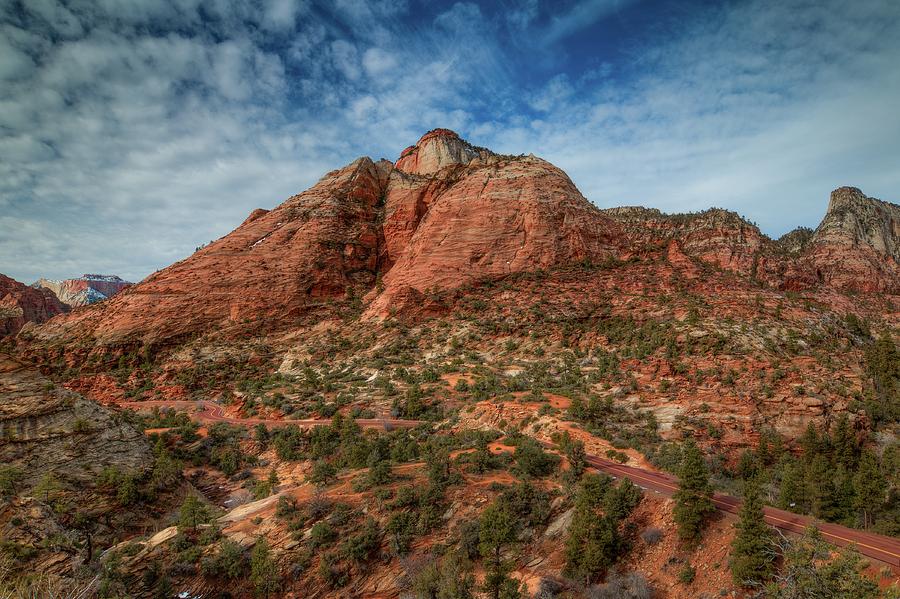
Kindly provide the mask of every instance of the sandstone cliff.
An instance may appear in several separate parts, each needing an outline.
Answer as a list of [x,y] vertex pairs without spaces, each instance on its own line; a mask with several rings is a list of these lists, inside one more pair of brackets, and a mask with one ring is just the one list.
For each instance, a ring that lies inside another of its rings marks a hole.
[[31,288],[15,280],[0,274],[0,337],[7,335],[15,335],[27,322],[43,323],[51,318],[64,312],[64,307],[50,291]]
[[838,289],[861,292],[900,292],[900,206],[865,196],[858,188],[842,187],[832,192],[827,212],[804,249],[803,255],[813,269],[819,282]]
[[758,227],[731,211],[715,208],[692,214],[665,214],[658,210],[639,207],[622,207],[603,210],[607,216],[623,224],[631,246],[636,251],[643,246],[674,241],[685,254],[723,269],[747,275],[754,274],[757,256],[769,242],[768,238],[759,231]]
[[33,333],[38,340],[78,339],[89,344],[156,343],[212,330],[252,330],[258,334],[294,326],[313,311],[326,309],[332,299],[346,300],[369,293],[371,315],[383,314],[430,288],[455,288],[475,279],[552,266],[586,258],[602,259],[612,254],[617,237],[616,226],[584,198],[561,169],[535,157],[503,157],[469,144],[450,131],[436,130],[425,135],[394,164],[362,158],[327,175],[314,186],[270,211],[256,210],[232,233],[197,251],[194,255],[157,273],[114,298]]
[[633,249],[660,243],[672,244],[689,257],[783,289],[811,289],[822,287],[840,291],[897,293],[900,287],[900,206],[865,196],[858,188],[844,187],[832,192],[826,216],[815,230],[801,227],[774,241],[762,234],[756,226],[733,212],[720,209],[710,209],[696,214],[666,214],[654,209],[631,207],[605,209],[604,214],[622,224]]
[[416,144],[405,149],[396,163],[396,168],[407,173],[419,175],[432,175],[449,165],[466,164],[477,158],[485,159],[495,154],[484,148],[478,148],[461,139],[455,132],[447,129],[434,129],[423,136]]
[[449,130],[435,129],[402,153],[395,164],[363,158],[324,176],[316,185],[269,211],[257,209],[234,231],[102,304],[72,314],[28,333],[36,340],[58,345],[75,341],[82,347],[165,344],[207,333],[260,336],[362,309],[366,317],[382,317],[394,311],[429,313],[431,291],[453,290],[486,278],[502,278],[514,273],[552,269],[578,262],[600,262],[637,256],[660,245],[668,247],[668,260],[687,276],[699,276],[699,267],[712,266],[778,289],[818,289],[888,292],[898,290],[898,208],[845,187],[835,192],[827,217],[814,234],[795,232],[776,242],[735,213],[717,208],[690,215],[669,215],[646,208],[598,209],[584,198],[562,170],[534,156],[502,156],[470,144]]
[[379,204],[390,163],[373,163],[369,158],[362,158],[341,169],[329,173],[312,188],[269,211],[257,211],[233,232],[201,249],[189,257],[146,278],[143,282],[88,310],[75,312],[56,325],[38,332],[39,338],[75,337],[113,344],[132,337],[142,342],[163,341],[219,327],[253,328],[262,332],[297,322],[309,310],[356,287],[367,289],[374,284],[377,267],[380,231],[376,224]]

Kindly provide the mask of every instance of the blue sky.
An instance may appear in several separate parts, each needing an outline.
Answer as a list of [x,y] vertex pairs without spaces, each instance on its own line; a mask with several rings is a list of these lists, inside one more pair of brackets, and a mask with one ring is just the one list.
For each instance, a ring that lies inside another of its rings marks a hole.
[[113,273],[135,280],[190,254],[196,246],[233,230],[254,207],[271,208],[359,155],[392,158],[431,127],[452,127],[473,143],[507,153],[536,153],[564,168],[587,198],[602,207],[639,204],[673,212],[720,206],[739,211],[772,236],[820,222],[831,189],[848,184],[888,201],[900,201],[900,4],[894,0],[749,0],[726,2],[623,0],[454,2],[333,0],[183,0],[0,0],[0,271],[23,281],[93,272]]

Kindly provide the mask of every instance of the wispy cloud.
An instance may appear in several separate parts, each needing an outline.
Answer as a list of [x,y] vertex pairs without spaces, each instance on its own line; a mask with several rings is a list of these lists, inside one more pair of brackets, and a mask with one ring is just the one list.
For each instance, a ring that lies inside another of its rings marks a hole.
[[546,45],[553,44],[575,33],[594,25],[599,20],[605,18],[621,10],[638,1],[639,0],[584,0],[577,2],[567,13],[551,16],[550,24],[543,33],[542,42]]
[[[857,3],[747,0],[716,8],[698,7],[659,21],[655,36],[622,39],[615,53],[584,57],[566,50],[566,41],[589,29],[592,35],[615,35],[617,11],[644,7],[619,1],[581,2],[554,16],[554,5],[533,0],[506,11],[505,5],[459,2],[414,14],[416,4],[399,1],[264,0],[255,5],[234,0],[148,1],[22,0],[0,5],[0,272],[25,280],[107,270],[135,280],[190,253],[195,246],[229,232],[256,206],[271,207],[314,182],[320,175],[362,154],[392,157],[432,126],[454,127],[476,143],[510,153],[539,153],[566,169],[588,198],[604,206],[638,202],[672,210],[694,210],[716,204],[739,210],[776,235],[798,224],[816,224],[831,188],[850,183],[889,200],[900,197],[900,116],[894,107],[900,94],[900,14],[892,0],[861,0]],[[560,52],[526,50],[524,40],[550,41]]]

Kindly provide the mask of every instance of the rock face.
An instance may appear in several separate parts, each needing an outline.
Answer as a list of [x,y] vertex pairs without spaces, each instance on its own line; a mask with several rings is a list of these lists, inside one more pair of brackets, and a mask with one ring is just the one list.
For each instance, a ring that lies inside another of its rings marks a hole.
[[[99,475],[107,468],[140,478],[149,473],[154,461],[146,436],[119,415],[64,388],[57,388],[49,379],[4,354],[0,354],[0,462],[7,469],[5,496],[0,505],[0,538],[14,547],[29,547],[34,551],[13,564],[13,571],[70,577],[80,560],[98,555],[100,550],[147,523],[155,508],[147,505],[126,507],[97,486]],[[163,509],[172,509],[161,496],[155,503]]]
[[36,336],[60,339],[82,338],[92,343],[113,344],[128,340],[156,344],[199,332],[231,327],[266,331],[292,324],[311,307],[360,287],[361,293],[375,283],[381,235],[377,222],[384,189],[392,165],[387,160],[377,164],[363,157],[341,169],[329,173],[312,188],[269,211],[256,210],[238,229],[104,302],[73,313],[54,326],[37,331]]
[[24,487],[36,483],[44,474],[51,472],[60,479],[72,483],[92,482],[105,466],[115,466],[121,470],[138,471],[148,468],[152,461],[148,443],[142,433],[116,416],[113,412],[62,388],[55,388],[48,379],[7,356],[0,354],[0,434],[0,463],[18,468],[23,476],[21,483]]
[[799,227],[783,235],[775,241],[775,244],[781,252],[793,256],[799,255],[808,244],[814,234],[814,230],[807,227]]
[[326,176],[313,187],[270,211],[255,210],[237,230],[103,303],[72,314],[52,326],[34,331],[36,339],[54,340],[77,339],[91,343],[114,344],[125,340],[156,343],[214,329],[241,328],[264,332],[294,325],[311,309],[333,299],[369,293],[371,315],[381,315],[433,287],[452,288],[478,278],[546,267],[586,258],[599,259],[612,255],[618,228],[583,197],[561,170],[535,157],[503,157],[475,147],[445,129],[429,132],[394,164],[362,158]]
[[753,225],[735,213],[724,209],[714,208],[696,214],[665,214],[658,210],[639,207],[626,207],[603,210],[605,215],[623,224],[631,246],[636,251],[643,246],[674,241],[682,252],[703,262],[734,272],[752,276],[755,272],[757,257],[769,240]]
[[64,312],[64,307],[50,291],[43,289],[34,289],[4,275],[0,274],[0,337],[7,335],[15,335],[28,322],[43,323],[51,318]]
[[[368,315],[384,314],[402,298],[413,299],[430,288],[447,289],[481,278],[551,267],[585,259],[600,260],[615,254],[619,228],[583,197],[564,173],[546,161],[533,157],[508,158],[493,155],[475,159],[457,171],[449,182],[437,186],[438,193],[423,193],[416,209],[403,209],[402,214],[409,217],[400,237],[393,237],[390,226],[400,218],[388,218],[385,233],[386,244],[398,258],[383,277],[384,288],[369,308]],[[427,192],[435,188],[427,184],[420,188]],[[389,215],[396,217],[399,209]]]
[[303,321],[325,319],[331,306],[364,297],[365,317],[381,317],[391,312],[430,306],[431,291],[453,289],[480,279],[561,266],[575,262],[602,262],[610,258],[636,257],[655,248],[666,247],[668,260],[683,276],[698,277],[706,264],[783,289],[823,287],[887,292],[898,288],[898,206],[868,198],[848,187],[835,192],[828,215],[813,235],[803,230],[774,242],[737,214],[717,208],[690,215],[670,215],[644,208],[597,209],[581,195],[563,171],[534,156],[502,156],[472,145],[447,129],[434,129],[404,151],[395,164],[363,158],[324,176],[316,185],[269,211],[257,209],[233,232],[103,303],[75,312],[28,333],[36,340],[68,347],[164,344],[210,332],[259,336],[298,327]]
[[62,280],[40,279],[31,287],[49,289],[64,304],[71,307],[77,307],[91,304],[108,299],[133,284],[114,275],[85,274],[79,278]]
[[758,228],[735,213],[720,209],[712,209],[696,214],[665,214],[657,210],[638,207],[613,208],[602,211],[624,227],[633,251],[639,251],[642,246],[673,242],[681,252],[692,258],[783,289],[809,289],[822,286],[841,291],[898,293],[900,285],[900,206],[865,196],[858,188],[844,187],[832,192],[827,213],[817,229],[799,228],[774,241],[760,232]]
[[865,196],[858,188],[843,187],[832,192],[827,213],[802,252],[804,257],[815,272],[818,281],[828,286],[843,290],[863,292],[900,292],[900,213],[900,206]]
[[406,173],[418,175],[431,175],[436,173],[447,166],[467,164],[477,157],[486,158],[494,154],[483,148],[477,148],[459,137],[455,132],[447,129],[434,129],[423,136],[416,144],[403,151],[396,164],[396,168]]

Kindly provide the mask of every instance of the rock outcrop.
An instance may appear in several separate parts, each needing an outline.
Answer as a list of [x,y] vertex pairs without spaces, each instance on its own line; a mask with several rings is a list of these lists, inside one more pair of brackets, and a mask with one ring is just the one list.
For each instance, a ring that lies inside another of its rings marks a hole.
[[50,290],[31,288],[7,276],[0,274],[0,337],[17,334],[27,322],[42,323],[64,312],[64,307]]
[[326,174],[316,185],[270,211],[256,210],[238,229],[200,249],[186,259],[157,272],[109,300],[72,313],[51,326],[33,332],[38,339],[82,339],[89,344],[150,343],[162,343],[200,332],[233,328],[263,333],[294,324],[310,309],[359,289],[359,295],[373,286],[376,276],[381,236],[378,224],[379,209],[391,164],[361,158],[343,168]]
[[704,263],[784,290],[828,286],[839,290],[888,291],[897,289],[898,207],[871,199],[849,188],[836,191],[827,217],[813,235],[801,230],[775,242],[738,214],[718,208],[690,215],[669,215],[646,208],[598,209],[582,196],[562,170],[534,156],[504,156],[472,145],[447,129],[434,129],[404,151],[395,164],[363,158],[325,176],[311,188],[271,210],[256,209],[236,230],[103,303],[75,312],[28,333],[32,339],[53,345],[86,347],[149,344],[158,345],[209,333],[261,336],[325,318],[337,303],[359,307],[357,298],[364,298],[365,317],[378,317],[413,307],[425,315],[441,304],[431,292],[450,290],[481,279],[562,266],[573,262],[598,263],[667,247],[667,257],[678,271],[695,278]]
[[797,256],[806,248],[814,233],[814,230],[807,227],[797,227],[797,228],[785,234],[775,241],[775,246],[783,253],[792,256]]
[[803,250],[803,256],[819,282],[825,285],[842,290],[861,292],[900,292],[900,206],[865,196],[859,189],[852,187],[842,187],[832,192],[826,215]]
[[21,472],[20,484],[24,487],[35,484],[48,472],[59,479],[73,484],[93,482],[104,467],[113,466],[124,471],[140,471],[149,467],[153,459],[144,434],[111,411],[68,390],[56,387],[45,377],[8,356],[0,354],[0,437],[0,463],[14,467]]
[[396,168],[406,173],[418,175],[432,175],[450,165],[466,165],[476,158],[486,159],[494,154],[488,150],[476,147],[463,140],[453,131],[446,129],[434,129],[423,136],[416,144],[405,149],[396,163]]
[[450,289],[477,279],[551,267],[586,259],[601,260],[614,254],[620,235],[618,227],[582,196],[562,170],[534,156],[512,158],[493,156],[478,158],[458,170],[450,183],[418,204],[415,211],[408,209],[403,212],[410,216],[415,212],[415,225],[403,228],[403,242],[392,237],[390,228],[385,231],[386,245],[395,248],[396,261],[383,276],[384,291],[374,291],[368,315],[381,315],[399,307],[400,298],[413,299],[430,289]]
[[105,302],[67,316],[58,323],[32,332],[35,339],[53,341],[77,339],[90,344],[159,343],[210,330],[240,329],[263,333],[295,325],[312,309],[327,304],[329,299],[366,295],[374,302],[368,313],[375,316],[419,298],[428,288],[454,288],[476,279],[548,267],[586,258],[601,259],[613,254],[617,227],[588,202],[561,170],[538,158],[499,156],[461,140],[454,132],[438,129],[427,134],[394,164],[363,158],[325,176],[315,186],[270,211],[256,210],[233,232]]
[[714,208],[697,214],[666,214],[654,209],[631,207],[605,209],[604,214],[623,225],[633,250],[638,251],[642,246],[673,242],[688,256],[744,276],[755,278],[777,288],[798,290],[824,287],[840,291],[900,293],[900,206],[865,196],[858,188],[842,187],[832,192],[827,213],[816,230],[801,227],[774,241],[761,233],[757,227],[733,212]]
[[758,257],[770,241],[757,227],[732,211],[716,208],[709,209],[699,213],[683,214],[667,214],[655,209],[639,207],[623,207],[603,210],[604,214],[623,225],[631,247],[635,251],[640,251],[642,246],[653,245],[675,241],[682,252],[705,263],[727,270],[748,276],[754,276]]
[[110,298],[133,284],[115,275],[84,274],[83,277],[63,280],[39,279],[31,287],[48,289],[64,304],[70,307],[77,307],[92,304]]
[[[11,550],[27,548],[12,565],[13,576],[40,573],[68,588],[84,586],[72,580],[79,564],[89,562],[108,546],[153,524],[152,520],[165,510],[171,510],[173,501],[162,491],[152,504],[126,505],[117,499],[115,486],[101,482],[101,474],[120,473],[133,483],[148,476],[155,461],[146,436],[123,416],[62,387],[58,387],[37,371],[4,354],[0,354],[0,462],[4,467],[3,499],[0,503],[0,537]],[[86,587],[83,596],[91,596]]]

